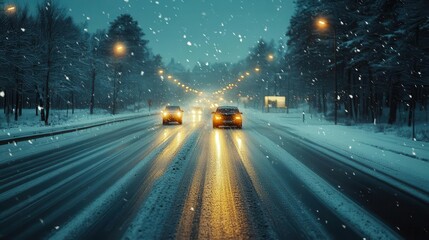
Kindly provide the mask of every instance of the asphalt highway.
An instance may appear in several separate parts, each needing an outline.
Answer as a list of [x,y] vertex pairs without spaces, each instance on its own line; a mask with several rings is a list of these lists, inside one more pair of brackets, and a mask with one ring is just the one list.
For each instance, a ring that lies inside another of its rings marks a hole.
[[186,239],[340,239],[407,238],[420,239],[429,238],[429,204],[398,189],[391,183],[380,180],[358,170],[338,159],[348,157],[332,153],[308,139],[301,138],[284,127],[267,124],[262,120],[244,118],[243,129],[224,128],[212,129],[209,115],[186,116],[182,125],[174,124],[163,126],[159,115],[115,123],[66,134],[67,140],[37,139],[31,149],[25,149],[12,160],[0,162],[0,239],[167,239],[171,238]]

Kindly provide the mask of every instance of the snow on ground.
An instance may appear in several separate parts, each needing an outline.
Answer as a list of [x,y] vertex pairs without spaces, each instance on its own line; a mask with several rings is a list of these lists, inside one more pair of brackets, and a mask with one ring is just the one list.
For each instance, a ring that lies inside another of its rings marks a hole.
[[[289,114],[285,113],[264,113],[251,109],[241,109],[244,113],[244,131],[246,131],[246,118],[258,119],[274,129],[278,125],[283,126],[289,131],[302,137],[316,148],[367,173],[375,176],[385,181],[392,181],[392,183],[405,190],[419,196],[428,202],[429,180],[429,142],[419,141],[397,136],[392,132],[376,132],[372,125],[359,125],[351,126],[337,125],[319,118],[306,115],[303,123],[302,110],[292,109]],[[0,130],[0,139],[9,139],[14,137],[75,127],[85,124],[93,124],[128,116],[147,115],[158,111],[149,112],[145,110],[138,113],[126,113],[113,116],[107,112],[99,111],[93,115],[89,115],[87,110],[78,110],[75,114],[67,116],[64,112],[58,112],[58,116],[51,119],[59,119],[50,126],[44,126],[36,117],[32,116],[32,112],[26,112],[21,119],[20,124],[11,124],[6,128],[2,122]],[[43,148],[51,148],[53,142],[57,147],[61,144],[69,144],[84,138],[89,134],[100,134],[106,128],[98,127],[93,129],[39,139],[0,146],[0,163],[23,155],[31,155],[32,148],[35,152]],[[89,213],[97,211],[100,207],[109,202],[126,183],[133,172],[144,167],[140,165],[132,172],[127,175],[97,201],[90,205],[84,212]],[[72,234],[80,222],[88,221],[92,214],[84,214],[72,221],[68,227],[61,231],[59,237]],[[369,220],[353,206],[346,206],[349,208],[343,212],[350,212],[351,216],[346,217],[346,219],[358,218],[361,230],[366,228]],[[332,196],[326,187],[322,188],[321,182],[308,172],[304,172],[309,183],[321,183],[312,185],[314,191],[323,192],[327,196]],[[272,149],[273,154],[280,158],[285,154],[281,149],[266,145],[266,147]],[[330,202],[333,207],[338,207],[338,202],[345,202],[338,197],[335,201]],[[161,150],[152,153],[148,158],[152,157]],[[119,125],[107,127],[111,130]],[[181,152],[175,159],[183,157]],[[298,166],[291,166],[302,172]],[[410,185],[420,190],[414,191]],[[182,150],[189,149],[189,145]],[[169,182],[171,176],[167,175]],[[327,150],[333,150],[334,154]],[[265,138],[261,135],[259,139]],[[166,181],[161,181],[161,185]]]
[[[110,122],[118,119],[130,117],[150,115],[160,111],[149,111],[145,109],[138,112],[128,112],[112,115],[106,111],[98,110],[91,116],[88,110],[76,110],[74,115],[69,112],[68,118],[65,111],[54,111],[51,117],[57,121],[53,120],[53,124],[46,126],[40,120],[40,116],[36,117],[33,110],[25,110],[17,125],[13,120],[6,129],[5,124],[1,125],[0,132],[0,140],[9,140],[17,137],[30,136],[43,133],[48,133],[90,125],[94,124]],[[21,157],[30,156],[36,152],[44,150],[51,150],[65,145],[84,140],[90,136],[102,134],[105,131],[109,131],[121,125],[112,125],[110,124],[105,127],[101,126],[77,132],[73,132],[66,134],[60,134],[49,137],[41,138],[37,138],[26,141],[17,142],[11,141],[11,144],[0,145],[0,163],[11,161]]]
[[395,239],[399,237],[394,232],[384,227],[382,223],[362,208],[339,192],[336,188],[328,183],[314,172],[279,146],[273,147],[272,142],[264,136],[257,133],[257,137],[264,148],[270,149],[270,152],[278,159],[289,159],[282,162],[290,171],[295,173],[298,178],[323,202],[331,209],[335,211],[345,222],[343,227],[351,226],[371,239]]
[[[393,131],[388,132],[378,131],[382,129],[370,124],[350,126],[336,125],[323,119],[306,114],[304,123],[301,109],[291,109],[289,113],[264,113],[250,109],[242,109],[245,114],[244,122],[246,117],[257,118],[266,122],[268,126],[275,124],[287,127],[292,132],[324,147],[349,157],[349,163],[360,161],[355,167],[366,167],[366,171],[373,175],[377,172],[397,179],[429,193],[429,178],[427,174],[429,170],[429,142],[419,141],[397,136]],[[126,117],[156,113],[156,110],[149,112],[146,108],[137,113],[132,112],[113,115],[98,109],[94,115],[89,115],[88,110],[77,110],[73,115],[69,110],[68,117],[65,111],[52,110],[51,126],[44,126],[34,114],[33,110],[25,110],[23,115],[20,119],[19,124],[15,124],[13,120],[6,126],[3,118],[0,128],[0,140],[46,132],[56,131],[81,126],[87,124],[93,124]],[[17,154],[28,145],[35,147],[32,141],[24,143],[14,143],[14,147],[6,146],[0,147],[2,161],[16,153]],[[58,136],[51,137],[52,141],[58,142]],[[384,178],[379,173],[379,178]]]
[[[419,141],[396,136],[393,132],[386,133],[382,132],[374,132],[374,127],[370,125],[361,125],[351,126],[335,125],[331,122],[318,118],[306,114],[304,123],[303,120],[303,112],[295,109],[291,110],[289,114],[285,113],[264,113],[249,109],[243,109],[244,115],[250,118],[256,118],[266,122],[267,126],[277,124],[288,128],[288,130],[324,148],[318,147],[320,151],[324,151],[334,157],[339,158],[336,154],[325,150],[328,149],[347,157],[348,159],[341,158],[346,163],[358,168],[385,181],[395,181],[395,185],[402,184],[400,187],[429,201],[427,193],[429,192],[429,142]],[[417,192],[413,191],[413,187],[407,186],[408,184],[422,190],[427,194],[421,194]]]
[[3,114],[0,115],[0,140],[16,137],[32,135],[42,133],[51,132],[93,124],[100,123],[126,117],[130,117],[138,115],[146,115],[158,112],[153,110],[149,111],[146,109],[142,109],[138,112],[126,112],[113,115],[106,111],[107,110],[95,109],[93,115],[89,114],[89,110],[85,109],[77,109],[73,115],[69,109],[68,114],[66,110],[52,110],[50,115],[49,122],[50,122],[49,126],[45,126],[44,122],[40,121],[40,115],[36,116],[33,109],[23,109],[23,114],[16,123],[11,116],[8,124]]

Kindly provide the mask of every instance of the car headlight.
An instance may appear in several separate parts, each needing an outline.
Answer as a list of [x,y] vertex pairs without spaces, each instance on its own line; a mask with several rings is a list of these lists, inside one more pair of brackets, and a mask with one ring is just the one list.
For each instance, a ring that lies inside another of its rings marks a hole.
[[235,118],[236,120],[240,120],[241,118],[241,116],[236,116]]
[[176,113],[179,118],[181,116],[181,112],[180,111]]
[[164,117],[168,115],[167,112],[163,112],[163,115]]
[[217,115],[215,117],[216,120],[221,120],[223,118],[221,116]]

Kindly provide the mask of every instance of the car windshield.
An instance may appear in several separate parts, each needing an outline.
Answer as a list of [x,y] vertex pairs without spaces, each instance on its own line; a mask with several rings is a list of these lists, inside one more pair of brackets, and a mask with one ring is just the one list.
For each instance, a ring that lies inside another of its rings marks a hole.
[[170,111],[177,111],[181,110],[179,106],[167,106],[165,109],[165,110]]
[[222,113],[237,113],[239,112],[238,108],[219,108],[218,107],[217,112]]
[[429,239],[429,0],[0,0],[0,239],[307,239]]

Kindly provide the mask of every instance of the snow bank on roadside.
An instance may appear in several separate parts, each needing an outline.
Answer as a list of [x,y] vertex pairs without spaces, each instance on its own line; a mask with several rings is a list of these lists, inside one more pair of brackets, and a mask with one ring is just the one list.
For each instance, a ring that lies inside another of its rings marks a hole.
[[50,125],[46,126],[40,120],[40,116],[36,116],[33,109],[24,109],[23,113],[18,122],[11,120],[9,124],[5,123],[0,117],[0,139],[8,139],[10,138],[46,132],[50,132],[64,129],[68,129],[79,126],[104,122],[120,118],[136,116],[140,115],[144,116],[153,113],[160,112],[156,110],[147,111],[149,109],[142,109],[138,112],[125,112],[114,115],[105,110],[96,109],[93,115],[89,114],[89,110],[85,109],[77,109],[73,115],[69,109],[68,115],[66,110],[52,110],[50,118]]
[[302,112],[297,111],[289,113],[264,113],[250,109],[243,109],[246,117],[259,119],[264,122],[269,126],[275,124],[288,128],[288,130],[308,140],[333,151],[348,157],[350,163],[358,161],[363,165],[367,166],[369,172],[379,172],[388,176],[392,179],[397,179],[426,192],[429,192],[429,152],[429,143],[400,137],[390,133],[378,132],[373,132],[372,129],[361,126],[353,126],[335,125],[331,122],[309,116],[305,116],[305,120],[303,123]]

